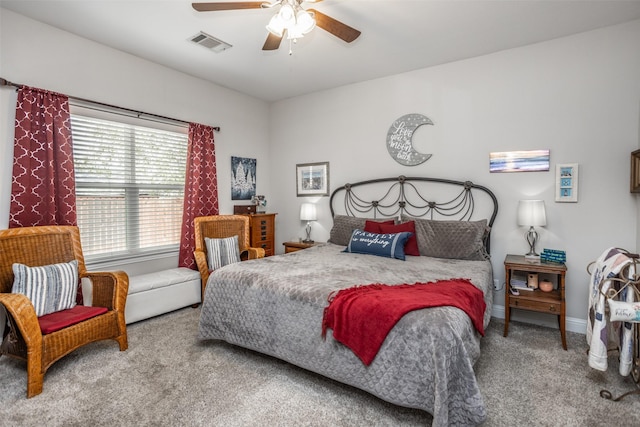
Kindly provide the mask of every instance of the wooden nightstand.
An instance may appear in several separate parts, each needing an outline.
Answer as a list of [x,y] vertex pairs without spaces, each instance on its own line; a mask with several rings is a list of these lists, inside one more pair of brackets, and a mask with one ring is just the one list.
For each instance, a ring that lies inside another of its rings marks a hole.
[[[540,260],[531,260],[519,255],[507,255],[504,262],[505,270],[505,316],[504,337],[508,336],[508,332],[511,310],[515,308],[557,315],[563,348],[567,351],[565,325],[565,277],[567,268],[565,264],[540,262]],[[526,273],[540,273],[551,276],[555,275],[557,279],[557,288],[550,292],[544,292],[538,289],[532,291],[524,290],[519,291],[519,296],[511,294],[509,285],[513,271],[518,271]]]
[[285,247],[285,253],[295,252],[296,251],[309,248],[315,245],[317,243],[290,242],[284,242],[283,244]]

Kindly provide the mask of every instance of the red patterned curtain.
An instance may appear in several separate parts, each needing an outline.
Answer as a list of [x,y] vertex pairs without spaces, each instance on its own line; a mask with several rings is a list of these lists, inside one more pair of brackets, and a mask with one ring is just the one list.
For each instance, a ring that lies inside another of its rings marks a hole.
[[190,123],[189,128],[189,136],[187,158],[183,216],[179,257],[179,266],[196,269],[193,253],[195,248],[194,229],[194,218],[201,216],[215,215],[219,214],[217,180],[213,127]]
[[9,224],[9,228],[45,225],[76,225],[76,202],[72,144],[68,96],[24,86],[18,90],[16,109],[13,171]]

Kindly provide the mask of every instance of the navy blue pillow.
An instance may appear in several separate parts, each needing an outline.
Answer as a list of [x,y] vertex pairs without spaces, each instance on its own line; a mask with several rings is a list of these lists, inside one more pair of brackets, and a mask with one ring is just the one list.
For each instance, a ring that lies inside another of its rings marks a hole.
[[352,234],[349,242],[346,248],[343,252],[367,254],[399,259],[405,261],[405,255],[404,248],[406,241],[414,234],[410,232],[404,232],[389,234],[380,234],[372,233],[361,230],[354,230]]

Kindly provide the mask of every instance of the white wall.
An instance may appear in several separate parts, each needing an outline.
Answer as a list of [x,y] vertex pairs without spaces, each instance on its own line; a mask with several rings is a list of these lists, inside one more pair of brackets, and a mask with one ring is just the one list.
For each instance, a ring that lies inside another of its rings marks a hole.
[[[492,261],[496,277],[504,280],[503,261],[506,253],[524,254],[528,248],[523,236],[524,230],[516,225],[516,209],[519,198],[541,198],[546,202],[548,226],[540,231],[539,249],[546,247],[567,250],[568,268],[566,287],[568,330],[584,329],[588,299],[586,266],[610,245],[637,251],[637,208],[635,196],[629,193],[629,155],[640,143],[640,20],[630,23],[485,56],[329,90],[278,102],[271,106],[270,135],[272,174],[272,188],[282,190],[267,196],[279,209],[276,247],[288,239],[304,236],[303,225],[298,219],[299,205],[308,199],[295,197],[295,164],[329,160],[332,190],[345,183],[377,177],[405,175],[422,175],[474,181],[492,189],[498,197],[500,209],[492,234]],[[395,162],[386,151],[386,132],[395,119],[407,113],[421,113],[432,119],[435,126],[422,126],[413,137],[418,151],[434,154],[431,159],[419,166],[405,167]],[[489,152],[532,149],[551,149],[551,172],[489,174]],[[574,162],[580,164],[579,203],[554,203],[555,164]],[[328,196],[318,201],[320,217],[312,236],[318,241],[326,241],[331,225]],[[504,312],[504,294],[496,293],[496,316]],[[533,320],[557,326],[553,316],[534,315]],[[517,313],[516,320],[531,317]]]
[[[0,76],[10,81],[66,94],[74,97],[83,98],[183,120],[222,127],[214,136],[217,156],[220,213],[233,213],[230,191],[230,156],[257,158],[257,193],[270,194],[269,180],[270,160],[268,153],[268,105],[264,102],[87,40],[0,8]],[[13,149],[13,126],[16,94],[14,88],[0,87],[0,228],[6,228],[8,223]],[[130,274],[139,274],[177,265],[177,254],[166,259],[158,259],[143,263],[101,266],[111,268],[122,268]]]

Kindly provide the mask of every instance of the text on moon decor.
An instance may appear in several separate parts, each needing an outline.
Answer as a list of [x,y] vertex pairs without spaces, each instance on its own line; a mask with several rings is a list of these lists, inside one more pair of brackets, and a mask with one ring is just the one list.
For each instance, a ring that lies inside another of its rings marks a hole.
[[414,133],[419,126],[426,124],[433,125],[433,122],[426,116],[419,114],[407,114],[394,121],[388,131],[387,136],[387,148],[392,158],[403,165],[414,166],[423,163],[431,157],[431,154],[418,153],[413,146],[412,138]]
[[397,157],[406,160],[410,160],[411,158],[413,130],[407,128],[405,121],[401,122],[396,122],[391,126],[396,128],[390,136],[389,141],[389,146],[398,150]]

